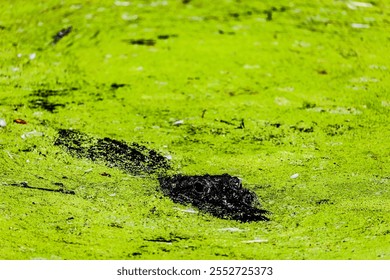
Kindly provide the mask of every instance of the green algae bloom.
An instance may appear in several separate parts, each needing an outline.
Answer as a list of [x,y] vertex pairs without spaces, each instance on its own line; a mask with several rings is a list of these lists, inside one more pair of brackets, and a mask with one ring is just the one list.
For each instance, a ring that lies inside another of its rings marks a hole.
[[[232,0],[212,1],[201,0],[133,1],[40,1],[4,0],[0,12],[0,221],[0,259],[333,259],[390,259],[390,125],[390,86],[389,1],[373,0],[368,3],[349,1],[236,1]],[[210,174],[216,176],[224,174],[240,179],[240,184],[258,199],[269,220],[245,222],[213,215],[190,203],[179,203],[165,195],[159,184],[159,172],[149,172],[151,153],[163,161],[164,175],[170,178]],[[144,172],[127,172],[128,165],[110,164],[111,153],[102,154],[90,149],[97,146],[99,150],[113,143],[135,143],[133,147],[144,147],[140,167]],[[55,145],[62,131],[81,131],[84,140],[69,146],[82,151],[90,151],[92,156],[75,156],[60,145]]]

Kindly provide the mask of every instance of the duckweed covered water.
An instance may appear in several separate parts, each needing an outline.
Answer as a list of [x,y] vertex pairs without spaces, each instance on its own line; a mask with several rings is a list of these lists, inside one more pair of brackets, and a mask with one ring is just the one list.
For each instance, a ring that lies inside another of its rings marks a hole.
[[[384,0],[367,2],[343,1],[213,1],[88,1],[37,1],[5,0],[0,13],[0,237],[2,241],[0,259],[390,259],[389,125],[389,3]],[[156,173],[149,173],[149,165],[134,165],[148,172],[126,172],[126,166],[110,165],[109,158],[143,147],[143,159],[149,158],[151,150],[170,165],[163,174],[172,180],[189,176],[230,176],[237,179],[268,213],[269,221],[244,222],[201,210],[204,204],[195,205],[172,199],[163,193]],[[103,155],[92,148],[91,157],[75,156],[58,143],[59,131],[76,131],[90,139],[72,147],[86,152],[92,147],[123,147]]]

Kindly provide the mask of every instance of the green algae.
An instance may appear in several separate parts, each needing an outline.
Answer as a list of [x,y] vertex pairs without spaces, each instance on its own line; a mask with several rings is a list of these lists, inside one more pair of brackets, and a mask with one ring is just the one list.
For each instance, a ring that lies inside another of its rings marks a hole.
[[[390,230],[389,159],[389,83],[388,5],[387,1],[372,1],[370,8],[359,7],[348,1],[258,1],[193,1],[185,4],[180,1],[133,1],[127,6],[117,6],[114,1],[91,1],[88,5],[75,1],[6,1],[0,13],[1,50],[0,55],[0,116],[8,124],[0,129],[0,235],[2,242],[0,255],[4,259],[389,259]],[[142,144],[172,159],[172,175],[181,172],[188,175],[227,173],[241,178],[244,186],[257,194],[263,207],[272,213],[270,222],[243,223],[219,219],[173,202],[162,195],[154,178],[129,175],[115,168],[72,157],[54,144],[59,130],[72,128],[97,137]],[[23,184],[46,189],[75,191],[75,195],[24,188]],[[71,26],[73,30],[53,45],[53,36]],[[13,123],[14,119],[24,119],[28,124]],[[251,239],[264,242],[245,243]]]

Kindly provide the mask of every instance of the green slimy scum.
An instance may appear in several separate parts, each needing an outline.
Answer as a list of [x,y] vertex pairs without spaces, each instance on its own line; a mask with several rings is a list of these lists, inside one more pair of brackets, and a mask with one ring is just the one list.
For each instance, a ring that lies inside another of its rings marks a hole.
[[[388,1],[380,0],[361,6],[352,1],[204,1],[130,1],[128,6],[118,6],[115,1],[91,0],[87,6],[76,1],[37,1],[5,0],[0,14],[0,194],[1,259],[390,259],[389,133],[389,80]],[[171,168],[166,175],[172,179],[180,171],[183,176],[201,174],[228,174],[242,179],[242,184],[258,197],[262,208],[272,213],[271,221],[244,223],[207,214],[190,204],[178,204],[162,193],[157,178],[129,173],[86,158],[73,156],[54,144],[61,129],[73,129],[100,139],[108,138],[127,143],[137,143],[171,160]]]

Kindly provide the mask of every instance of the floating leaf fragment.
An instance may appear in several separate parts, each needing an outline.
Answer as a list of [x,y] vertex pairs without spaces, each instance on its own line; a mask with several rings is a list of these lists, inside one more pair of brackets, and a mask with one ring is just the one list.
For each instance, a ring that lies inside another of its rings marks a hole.
[[25,120],[21,119],[15,119],[14,122],[18,124],[27,124],[27,122]]

